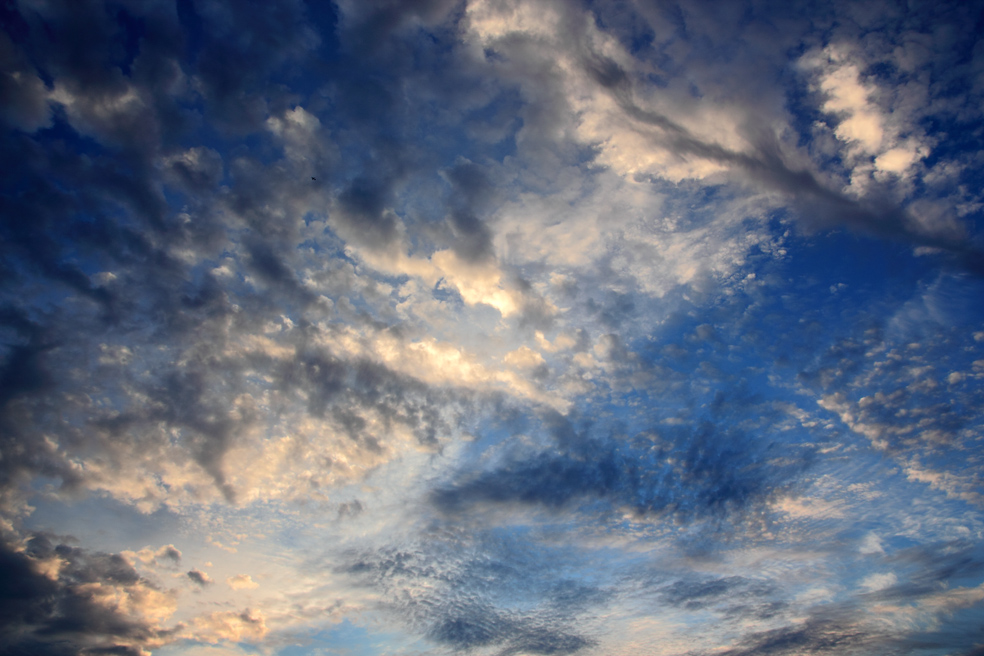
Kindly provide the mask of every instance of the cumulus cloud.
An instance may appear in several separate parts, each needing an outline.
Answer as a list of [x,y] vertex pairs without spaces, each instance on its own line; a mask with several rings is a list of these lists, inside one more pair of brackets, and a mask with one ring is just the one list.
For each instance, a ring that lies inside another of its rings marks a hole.
[[207,573],[197,569],[194,569],[187,572],[186,575],[192,582],[201,587],[204,587],[214,582]]
[[227,578],[227,583],[233,590],[252,589],[259,587],[259,584],[252,579],[250,575],[240,574]]
[[6,649],[16,652],[63,654],[72,653],[76,647],[93,651],[117,649],[122,653],[141,653],[142,648],[156,646],[168,641],[170,632],[161,625],[177,609],[176,599],[173,594],[140,577],[121,555],[88,551],[52,541],[47,535],[34,535],[22,544],[4,542],[2,549],[4,579],[11,584],[2,602],[4,606],[2,631]]
[[264,617],[247,609],[242,611],[221,611],[197,617],[188,631],[187,637],[192,637],[197,641],[215,644],[225,641],[236,642],[244,642],[260,640],[266,635],[268,630],[266,626]]
[[173,545],[169,544],[161,547],[155,550],[150,547],[146,547],[137,552],[123,552],[123,555],[128,558],[131,562],[138,561],[145,565],[160,565],[175,566],[181,563],[182,552]]

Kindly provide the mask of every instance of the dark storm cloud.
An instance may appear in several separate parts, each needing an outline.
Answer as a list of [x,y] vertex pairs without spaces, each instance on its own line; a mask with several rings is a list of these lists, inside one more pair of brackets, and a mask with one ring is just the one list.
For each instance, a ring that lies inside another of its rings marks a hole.
[[[62,544],[55,544],[45,535],[35,535],[21,552],[5,541],[0,547],[0,577],[4,582],[0,598],[0,654],[13,656],[27,653],[43,655],[114,653],[138,653],[141,645],[164,636],[164,632],[135,614],[129,614],[106,602],[99,594],[114,590],[119,594],[140,594],[140,588],[154,589],[120,555],[92,552]],[[54,577],[41,573],[41,562],[56,559],[62,563]]]

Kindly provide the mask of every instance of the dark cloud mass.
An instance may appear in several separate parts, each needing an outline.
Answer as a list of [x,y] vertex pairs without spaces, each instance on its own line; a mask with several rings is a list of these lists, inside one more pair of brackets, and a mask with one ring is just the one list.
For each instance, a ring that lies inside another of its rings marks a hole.
[[[738,512],[778,491],[807,465],[810,454],[791,445],[762,444],[735,433],[720,435],[712,424],[705,422],[694,433],[672,434],[666,441],[658,436],[643,436],[628,446],[593,440],[578,445],[573,452],[525,454],[497,469],[469,477],[449,487],[435,491],[431,499],[439,509],[452,512],[466,511],[475,503],[522,503],[557,509],[583,504],[589,507],[596,499],[620,511],[627,511],[639,516],[673,514],[689,517]],[[780,451],[785,462],[776,464]]]
[[155,642],[167,633],[161,628],[148,623],[135,612],[140,606],[166,602],[166,594],[139,576],[132,566],[117,554],[94,553],[63,544],[55,544],[45,535],[34,535],[23,550],[5,542],[0,553],[0,565],[5,583],[2,604],[2,645],[0,654],[61,654],[140,653],[139,645]]
[[980,3],[474,0],[276,0],[5,0],[0,7],[0,656],[387,653],[504,655],[978,654],[984,641],[983,491],[984,253],[981,185],[984,82]]

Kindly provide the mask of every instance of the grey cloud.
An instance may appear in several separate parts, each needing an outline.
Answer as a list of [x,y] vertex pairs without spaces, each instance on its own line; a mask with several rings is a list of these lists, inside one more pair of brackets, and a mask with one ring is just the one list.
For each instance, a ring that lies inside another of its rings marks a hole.
[[453,187],[452,203],[456,205],[448,218],[456,238],[455,249],[459,256],[468,260],[478,260],[487,259],[493,255],[491,230],[478,215],[485,210],[495,192],[492,184],[481,166],[466,160],[460,160],[443,174]]
[[81,482],[80,474],[45,441],[36,439],[32,432],[32,397],[46,393],[54,387],[55,379],[46,361],[47,355],[55,345],[44,328],[31,321],[17,309],[8,307],[0,310],[0,326],[12,328],[17,339],[4,345],[0,367],[0,443],[4,456],[0,464],[0,509],[5,512],[13,510],[17,487],[33,475],[40,474],[60,479],[65,487],[71,489]]
[[744,639],[741,647],[721,652],[729,656],[750,656],[754,654],[774,655],[793,654],[860,654],[871,653],[870,650],[891,647],[892,640],[884,635],[871,634],[852,625],[840,622],[813,620],[801,626],[791,626],[752,635]]
[[51,112],[47,99],[44,84],[6,33],[0,32],[0,95],[0,119],[11,127],[28,133],[51,124]]
[[197,147],[189,150],[185,153],[173,155],[165,160],[178,184],[195,197],[201,194],[210,194],[215,192],[224,175],[223,160],[220,154],[212,149],[204,147]]
[[[52,344],[71,343],[74,356],[95,352],[101,341],[120,340],[138,352],[160,348],[172,356],[182,350],[182,336],[194,334],[200,355],[219,367],[214,373],[201,366],[189,370],[153,365],[139,385],[155,402],[147,408],[120,406],[107,414],[95,410],[85,421],[95,434],[83,436],[64,426],[46,426],[72,438],[61,444],[96,447],[114,455],[117,445],[144,443],[152,449],[157,422],[185,431],[188,449],[230,500],[234,497],[222,470],[223,457],[249,418],[228,419],[230,395],[243,388],[239,364],[214,358],[227,336],[219,326],[233,314],[235,300],[256,316],[236,327],[248,333],[269,312],[275,319],[285,310],[280,301],[284,291],[303,308],[313,300],[294,275],[295,216],[275,217],[266,208],[278,206],[290,191],[283,170],[268,181],[261,163],[240,157],[231,165],[232,194],[221,194],[222,158],[211,149],[195,149],[169,159],[170,183],[193,197],[190,219],[168,216],[153,166],[135,154],[119,159],[96,148],[94,154],[81,156],[48,144],[44,135],[33,138],[5,134],[2,154],[19,176],[5,179],[0,229],[6,241],[4,286],[11,304],[10,320],[23,328],[31,315],[40,322],[5,353],[2,383],[7,438],[16,442],[26,457],[18,465],[12,456],[3,460],[11,481],[17,472],[42,471],[62,480],[65,487],[78,484],[78,474],[41,438],[38,424],[46,406],[82,387],[106,389],[128,379],[126,365],[116,370],[124,377],[112,382],[93,379],[78,387],[62,374],[71,364],[63,349],[56,359],[48,356]],[[412,426],[422,442],[433,444],[441,423],[435,397],[413,381],[385,382],[392,377],[366,363],[340,363],[346,382],[353,379],[359,392],[336,400],[348,404],[368,403],[392,419]],[[269,288],[246,298],[212,273],[192,269],[168,255],[173,248],[217,256],[237,224],[221,216],[224,202],[242,215],[254,234],[244,239],[242,263]],[[102,318],[93,317],[88,305],[54,313],[38,312],[22,289],[36,283],[93,300]],[[393,224],[388,215],[371,216],[376,190],[387,198],[389,181],[376,188],[355,183],[343,200],[382,229],[375,232],[390,237]],[[167,55],[147,31],[139,40],[127,84],[151,83],[137,73],[155,55],[161,76],[167,74]],[[91,52],[87,61],[71,63],[55,54],[50,70],[59,76],[83,79],[101,74],[95,68],[110,65],[109,55]],[[322,417],[334,393],[326,360],[323,371],[315,375],[309,410]],[[89,19],[99,24],[79,48],[97,50],[115,29],[99,11]],[[359,435],[358,414],[337,406],[332,414],[370,449],[374,438]],[[278,371],[287,390],[298,391],[289,381],[294,372],[289,366]],[[51,20],[61,21],[71,9],[53,3]],[[114,91],[121,82],[109,72],[100,84]],[[399,402],[403,388],[412,388],[419,401]],[[212,56],[208,45],[199,54],[199,62]],[[85,270],[78,265],[78,254],[85,256]],[[212,386],[224,374],[226,384]]]
[[[863,620],[864,612],[848,604],[834,608],[818,609],[811,614],[806,621],[771,630],[751,633],[738,641],[738,645],[725,651],[714,651],[728,656],[775,655],[792,655],[857,654],[886,653],[903,655],[935,653],[942,649],[950,653],[974,654],[981,637],[979,627],[946,617],[937,631],[900,633]],[[693,656],[708,652],[689,652]]]
[[364,504],[357,499],[348,502],[344,502],[338,505],[337,518],[340,519],[348,517],[355,517],[364,512],[365,508]]
[[[751,396],[706,395],[706,415],[687,414],[688,429],[657,427],[650,433],[583,428],[557,415],[540,426],[503,400],[502,412],[468,391],[433,387],[374,363],[331,351],[331,329],[299,319],[313,302],[300,281],[298,246],[307,211],[317,216],[335,198],[330,214],[356,243],[384,247],[398,238],[397,214],[411,228],[426,215],[464,259],[481,259],[491,254],[496,162],[453,159],[463,134],[429,129],[438,121],[466,126],[506,107],[492,138],[510,141],[522,113],[531,143],[555,121],[546,103],[533,99],[524,110],[507,82],[468,86],[469,70],[438,61],[439,74],[405,75],[410,61],[435,61],[436,53],[400,44],[399,31],[442,21],[449,3],[356,4],[339,30],[353,53],[339,63],[316,62],[328,86],[310,94],[277,85],[272,76],[313,62],[307,7],[297,2],[246,12],[242,3],[178,3],[177,15],[136,15],[136,28],[95,7],[81,48],[93,51],[77,66],[32,44],[40,72],[79,91],[90,78],[96,91],[79,105],[95,141],[72,134],[63,113],[54,117],[56,132],[4,136],[3,149],[11,174],[3,185],[3,293],[12,310],[0,314],[12,334],[0,371],[2,485],[41,473],[76,488],[85,472],[71,466],[79,453],[128,467],[127,448],[151,461],[164,443],[187,452],[231,502],[237,498],[223,459],[243,438],[271,417],[233,412],[238,397],[269,394],[287,414],[295,407],[368,452],[385,453],[393,428],[407,428],[423,446],[434,449],[472,415],[516,434],[545,430],[557,449],[521,451],[478,473],[464,469],[428,497],[440,512],[430,530],[481,521],[488,506],[523,506],[551,511],[583,510],[591,517],[627,508],[642,516],[690,520],[734,519],[788,488],[809,464],[810,449],[773,442],[767,426],[724,429],[731,403],[759,407]],[[491,538],[461,557],[460,544],[427,536],[421,549],[375,549],[352,559],[341,569],[375,590],[410,630],[451,651],[566,654],[589,649],[596,641],[580,619],[605,605],[609,593],[577,568],[554,570],[556,554],[526,543],[504,548]],[[12,590],[27,590],[3,616],[32,628],[3,653],[133,653],[160,630],[105,615],[79,590],[79,580],[131,587],[144,584],[134,572],[108,555],[63,548],[66,580],[52,583],[30,571],[33,562],[58,549],[40,541],[26,554],[3,550]],[[907,217],[876,198],[866,206],[827,190],[820,173],[796,171],[769,136],[748,131],[757,147],[748,153],[723,149],[636,105],[626,71],[588,52],[585,64],[651,138],[678,153],[723,162],[766,187],[802,199],[801,213],[930,246],[933,238],[898,230]],[[638,296],[592,288],[585,310],[604,335],[597,344],[617,372],[596,385],[624,385],[654,406],[664,387],[641,388],[629,374],[661,375],[628,343],[629,323],[648,315]],[[785,609],[767,584],[728,577],[676,581],[653,595],[676,610],[717,612],[724,619],[777,619]],[[845,620],[818,615],[805,624],[749,636],[733,653],[869,653],[898,646]],[[318,184],[287,159],[264,131],[266,117],[302,103],[326,125],[319,138],[342,144],[346,171],[317,171]],[[940,555],[907,555],[927,574],[866,597],[873,601],[925,595],[940,583],[981,573],[973,553],[930,566]],[[27,134],[45,118],[27,61],[18,50],[9,61],[29,81],[17,88],[6,121]],[[322,287],[356,326],[385,330],[372,301],[354,286],[326,276]],[[248,147],[224,156],[209,148],[187,151],[181,145],[203,115],[217,119],[226,132],[208,141],[224,154],[230,134],[255,133]],[[144,109],[116,124],[90,118],[124,89],[135,88]],[[269,338],[293,355],[274,357],[241,345],[286,314],[295,329]],[[841,363],[845,379],[866,347],[846,342],[819,360],[818,368]],[[523,328],[548,326],[553,318],[546,303],[533,299],[523,309]],[[423,180],[439,187],[438,169],[448,184],[430,202],[406,200],[405,190]],[[93,365],[103,344],[128,347],[137,362]],[[705,383],[696,357],[672,373],[696,387]],[[312,270],[328,271],[337,255],[313,245]],[[960,429],[960,411],[939,405],[939,426]],[[352,522],[365,506],[356,500],[338,506],[338,516]],[[72,24],[69,4],[65,10],[52,29],[59,35]],[[114,407],[73,406],[88,397],[110,400]],[[549,187],[555,167],[528,172]],[[44,304],[48,294],[70,299],[56,312]],[[726,336],[698,327],[698,335],[725,343]],[[422,133],[437,154],[416,151]],[[191,569],[188,580],[204,586],[206,574]],[[63,643],[41,634],[56,624]],[[413,118],[424,105],[435,123]],[[637,411],[595,406],[599,414]],[[195,61],[176,63],[185,47]],[[806,372],[806,385],[828,374]],[[526,596],[518,604],[507,596],[515,589]],[[962,258],[955,241],[939,242]],[[376,49],[363,60],[358,43]],[[584,331],[576,349],[591,348]],[[221,262],[234,270],[209,272]],[[369,416],[383,419],[374,431]]]
[[186,573],[187,576],[192,582],[201,587],[205,587],[213,582],[211,578],[206,573],[196,569],[192,569]]
[[776,582],[765,580],[753,580],[738,576],[714,578],[687,577],[661,587],[659,580],[646,583],[656,589],[659,602],[691,613],[708,612],[716,614],[720,621],[772,620],[783,617],[793,606],[784,596]]
[[212,477],[228,501],[235,500],[235,491],[227,482],[223,464],[224,455],[231,445],[237,422],[229,417],[226,411],[228,400],[206,392],[209,381],[204,374],[198,371],[173,372],[165,377],[163,386],[157,389],[155,396],[160,405],[156,415],[172,425],[189,429],[188,441],[195,458]]
[[[874,191],[859,200],[835,190],[836,183],[824,181],[825,173],[790,165],[775,134],[753,116],[754,104],[750,97],[729,98],[730,102],[747,106],[738,111],[750,112],[744,127],[744,136],[751,145],[749,152],[736,151],[700,137],[667,115],[642,107],[636,100],[635,83],[630,74],[611,58],[597,52],[583,40],[574,43],[584,69],[601,88],[611,95],[625,114],[636,122],[643,137],[683,158],[696,157],[721,163],[742,174],[747,180],[787,195],[791,198],[799,215],[815,226],[828,227],[841,225],[879,237],[904,241],[914,245],[940,249],[948,253],[958,267],[980,275],[984,272],[984,248],[978,236],[969,236],[950,229],[927,229],[920,226],[911,210],[890,197],[890,193]],[[681,28],[686,31],[693,30],[690,39],[704,38],[703,30],[722,28],[729,34],[717,35],[715,41],[749,38],[740,34],[741,28],[717,22],[718,11],[692,12],[688,17],[692,21]],[[762,75],[759,68],[786,66],[784,58],[759,62],[737,61],[728,69],[734,76],[753,86]],[[707,80],[713,92],[733,92],[724,80]],[[747,49],[760,56],[763,47]],[[667,14],[673,13],[671,8],[664,8]]]
[[770,593],[774,590],[770,586],[749,581],[741,577],[733,576],[714,579],[687,581],[679,580],[662,590],[661,597],[665,602],[671,605],[684,607],[691,610],[699,609],[718,602],[724,598],[733,598],[740,595],[749,595],[762,596]]
[[[658,438],[642,435],[628,444],[613,440],[586,439],[565,428],[557,434],[563,449],[523,455],[490,471],[468,475],[431,493],[431,503],[446,513],[460,513],[485,504],[516,504],[538,506],[554,510],[573,508],[596,509],[599,501],[605,511],[631,511],[639,516],[671,514],[690,519],[737,513],[779,491],[810,463],[809,450],[756,440],[731,430],[724,432],[707,420],[690,431],[660,431]],[[770,464],[770,460],[782,457],[790,464]]]
[[[169,544],[162,547],[152,554],[150,562],[156,565],[162,561],[167,561],[166,564],[174,566],[180,563],[182,556],[181,551],[174,546]],[[143,561],[144,557],[142,552],[140,556]]]
[[374,247],[381,247],[392,242],[397,236],[395,215],[387,211],[392,192],[388,184],[364,177],[353,180],[339,195],[340,217],[355,240]]
[[344,2],[339,4],[344,8],[343,19],[346,29],[343,33],[344,42],[350,48],[361,53],[375,54],[389,44],[394,33],[413,25],[432,25],[441,21],[456,5],[456,0],[376,0],[372,2]]
[[868,594],[871,599],[898,601],[914,599],[937,594],[942,590],[958,587],[961,582],[973,580],[984,571],[984,553],[973,544],[965,541],[950,541],[942,543],[922,545],[899,550],[885,557],[886,564],[899,572],[901,582]]
[[82,132],[127,151],[141,150],[148,152],[156,149],[160,139],[168,140],[188,127],[191,116],[175,102],[182,91],[178,50],[172,46],[182,40],[175,16],[162,5],[131,6],[114,10],[100,2],[54,2],[19,10],[28,27],[21,47],[59,90],[68,92],[71,98],[67,114],[74,126]]
[[269,243],[261,240],[248,240],[246,246],[249,268],[263,281],[270,284],[274,289],[284,291],[305,303],[311,303],[314,299],[313,295],[303,287],[292,270],[280,255],[273,249]]
[[[843,420],[849,429],[880,452],[913,471],[946,472],[950,475],[946,494],[971,500],[976,498],[980,477],[976,462],[961,455],[969,449],[968,442],[979,428],[980,422],[975,409],[980,406],[983,391],[976,385],[949,384],[950,374],[960,377],[980,355],[980,345],[958,323],[954,326],[932,326],[932,336],[917,346],[908,335],[892,335],[892,327],[883,325],[861,326],[817,354],[810,365],[799,373],[798,381],[825,396],[824,406]],[[911,421],[919,421],[920,431],[911,431]]]
[[[972,543],[956,541],[908,547],[892,553],[877,556],[877,564],[870,561],[865,566],[885,565],[898,573],[899,583],[877,591],[863,593],[842,601],[818,604],[806,610],[806,620],[765,631],[755,631],[742,636],[733,648],[724,652],[730,656],[744,656],[754,654],[867,654],[872,653],[919,654],[945,650],[951,653],[970,653],[980,641],[981,633],[975,621],[946,609],[945,604],[935,613],[936,630],[925,632],[914,626],[906,630],[887,630],[871,608],[879,604],[915,604],[958,589],[961,581],[975,581],[982,568],[980,550]],[[729,608],[722,607],[726,618],[746,619],[760,617],[774,620],[790,610],[781,601],[769,603],[769,597],[776,597],[776,588],[770,585],[743,581],[735,577],[699,582],[679,582],[662,589],[662,599],[675,604],[696,604],[693,608],[704,608],[708,602],[727,601],[733,588],[740,599]],[[974,612],[980,612],[980,602],[970,601]]]
[[196,70],[203,84],[203,93],[207,118],[232,133],[241,134],[260,130],[271,108],[275,111],[285,90],[271,82],[270,76],[283,68],[303,61],[310,56],[319,44],[319,38],[307,23],[305,3],[291,0],[261,7],[233,1],[212,3],[186,8],[183,15],[186,26],[198,25],[194,32],[202,39],[195,54]]
[[[496,653],[570,654],[596,643],[592,638],[576,628],[575,617],[605,602],[607,595],[603,590],[569,576],[571,565],[563,553],[540,553],[541,548],[507,533],[459,534],[449,526],[442,538],[400,548],[388,548],[349,553],[341,570],[361,584],[377,590],[388,600],[383,606],[437,644],[466,653],[479,648],[494,648]],[[425,594],[404,595],[403,588],[420,590],[421,581],[427,583]]]
[[[77,95],[78,104],[56,114],[53,133],[5,134],[1,154],[15,175],[4,178],[0,228],[5,248],[3,286],[12,313],[37,326],[3,352],[4,437],[18,445],[24,458],[4,457],[5,482],[39,471],[61,479],[64,490],[79,486],[82,473],[69,466],[68,453],[98,453],[117,463],[162,448],[161,426],[181,433],[181,444],[229,500],[236,498],[223,469],[224,456],[257,418],[229,412],[235,395],[251,389],[243,368],[254,365],[272,377],[274,387],[303,402],[308,412],[329,421],[372,451],[384,448],[364,429],[364,409],[411,428],[422,444],[434,446],[447,427],[441,409],[461,396],[436,390],[367,362],[353,362],[300,347],[295,361],[280,364],[251,353],[243,362],[219,355],[230,343],[286,312],[296,319],[314,300],[297,278],[299,226],[304,213],[325,205],[330,193],[297,172],[278,149],[264,129],[268,112],[279,116],[302,98],[271,82],[273,76],[312,56],[318,45],[302,2],[248,11],[235,2],[129,5],[119,12],[105,4],[54,2],[41,10],[11,9],[25,24],[4,52],[5,62],[29,74],[26,62],[35,62],[40,75]],[[322,119],[346,139],[372,144],[377,150],[354,179],[337,180],[325,173],[325,188],[339,188],[339,218],[370,243],[387,243],[395,236],[395,218],[387,211],[403,178],[410,147],[380,125],[399,118],[369,97],[367,106],[382,107],[367,125],[359,105],[344,109],[368,71],[356,64],[349,89],[342,74],[334,75],[344,90],[336,113],[321,112]],[[98,358],[103,344],[129,349],[135,363],[106,363],[84,382],[65,374]],[[228,131],[208,147],[184,148],[188,135],[200,127],[203,114]],[[221,138],[258,131],[259,149],[225,152]],[[37,286],[70,301],[51,313],[34,301]],[[78,424],[59,423],[47,410],[69,398]],[[109,393],[116,406],[109,410],[82,406],[87,394]],[[136,99],[131,111],[107,117],[98,112],[125,96]],[[239,267],[230,280],[208,270],[223,256]],[[464,177],[460,185],[464,204],[478,203],[479,190]],[[379,92],[388,97],[400,79],[382,74]],[[440,7],[412,9],[421,20],[439,20]],[[238,277],[248,273],[260,284],[249,290]],[[61,438],[57,449],[42,438],[46,431]],[[150,403],[132,404],[133,395],[146,395]],[[31,90],[17,90],[29,104]]]
[[[232,356],[223,352],[229,343],[269,317],[262,310],[255,318],[246,313],[237,315],[243,323],[217,331],[230,315],[223,290],[209,286],[180,300],[180,307],[189,325],[168,336],[165,323],[158,336],[173,339],[196,326],[197,341],[188,351],[167,339],[157,344],[168,348],[159,359],[145,341],[120,340],[119,334],[102,332],[80,342],[90,326],[78,321],[73,346],[49,346],[45,328],[31,325],[18,311],[7,312],[8,323],[21,332],[20,341],[5,352],[2,378],[4,439],[11,444],[1,468],[6,485],[13,485],[28,475],[44,474],[60,480],[65,492],[75,489],[85,480],[85,472],[69,463],[72,453],[97,454],[126,469],[132,459],[165,449],[168,439],[162,428],[181,436],[176,446],[197,461],[230,502],[237,497],[224,468],[225,455],[257,422],[274,420],[234,406],[234,400],[243,393],[260,393],[250,372],[262,373],[270,381],[264,385],[283,394],[284,401],[326,423],[326,430],[337,429],[369,452],[384,453],[390,426],[409,428],[421,445],[436,449],[442,437],[455,430],[448,420],[474,402],[469,393],[434,388],[369,361],[342,359],[323,347],[306,346],[301,327],[282,343],[297,355],[277,360],[255,351]],[[122,349],[129,354],[120,360],[106,359],[82,387],[62,372],[87,358],[103,358]],[[95,395],[109,394],[117,400],[112,408],[95,408],[73,393],[80,389]],[[369,429],[364,417],[373,412],[386,426]],[[52,415],[45,410],[53,404],[61,405],[61,415]],[[60,435],[58,447],[42,435]],[[74,416],[70,422],[53,421],[59,416]],[[116,345],[100,350],[101,339]],[[84,430],[72,426],[77,419]]]
[[[753,154],[740,153],[702,140],[666,117],[655,112],[641,109],[627,96],[630,92],[620,89],[615,94],[625,112],[640,122],[658,128],[664,136],[656,141],[663,141],[673,152],[684,155],[693,155],[730,165],[745,172],[750,178],[793,197],[803,215],[821,224],[832,225],[840,224],[878,236],[905,240],[915,245],[942,249],[954,256],[958,264],[979,275],[984,271],[984,250],[961,235],[926,232],[913,227],[916,223],[906,210],[886,199],[873,198],[856,200],[832,189],[818,180],[816,175],[806,170],[793,170],[786,164],[774,136],[759,130],[752,135],[757,151]],[[623,86],[623,77],[616,77],[619,87]]]
[[0,407],[6,406],[8,402],[19,396],[40,390],[50,384],[49,374],[44,370],[41,355],[53,345],[45,343],[44,330],[15,307],[0,308],[0,325],[11,329],[18,338],[20,343],[5,343],[7,353],[0,371]]
[[437,643],[466,652],[482,647],[495,646],[500,648],[499,654],[506,655],[527,653],[540,655],[573,654],[595,642],[572,631],[541,624],[535,619],[531,620],[500,612],[493,608],[480,606],[475,608],[457,608],[438,620],[428,631],[426,635]]
[[373,409],[388,423],[403,425],[412,430],[421,445],[436,446],[438,435],[450,429],[442,416],[441,408],[469,402],[467,394],[435,389],[411,378],[397,374],[385,367],[366,360],[344,361],[320,349],[307,348],[301,345],[298,350],[298,357],[277,371],[277,379],[284,389],[292,391],[304,390],[308,400],[308,410],[313,416],[322,417],[330,413],[354,441],[363,441],[369,449],[378,449],[375,439],[364,432],[365,423],[357,413],[361,408]]
[[[0,599],[0,654],[13,656],[27,653],[47,655],[105,653],[139,653],[141,645],[164,636],[164,631],[134,616],[126,615],[99,601],[88,584],[116,587],[125,593],[139,585],[151,587],[119,555],[91,552],[61,544],[55,544],[45,535],[36,535],[28,541],[26,551],[15,550],[7,541],[0,545],[0,568],[5,584]],[[38,572],[39,561],[57,557],[63,564],[56,578],[52,579]]]

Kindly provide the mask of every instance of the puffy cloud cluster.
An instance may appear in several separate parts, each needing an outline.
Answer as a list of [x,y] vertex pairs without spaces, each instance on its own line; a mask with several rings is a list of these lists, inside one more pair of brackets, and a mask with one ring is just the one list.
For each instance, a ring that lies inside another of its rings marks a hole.
[[154,647],[169,642],[171,632],[163,626],[177,608],[173,593],[161,589],[139,575],[121,555],[93,552],[63,544],[52,543],[51,537],[39,534],[22,543],[4,541],[1,556],[4,582],[2,623],[3,653],[69,654],[90,653],[146,654],[145,647]]

